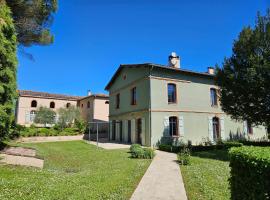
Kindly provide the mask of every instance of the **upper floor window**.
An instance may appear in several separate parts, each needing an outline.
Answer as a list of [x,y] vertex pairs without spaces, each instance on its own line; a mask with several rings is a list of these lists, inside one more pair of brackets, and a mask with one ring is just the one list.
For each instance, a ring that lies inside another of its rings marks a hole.
[[50,108],[55,108],[55,102],[50,102]]
[[253,134],[253,128],[251,123],[249,122],[247,122],[247,130],[248,134]]
[[87,104],[87,108],[90,108],[90,102],[88,100]]
[[137,103],[137,96],[136,87],[135,87],[131,89],[131,105],[136,105]]
[[168,86],[168,103],[176,103],[177,100],[176,95],[176,85],[171,83],[169,83]]
[[178,128],[178,118],[174,116],[170,117],[169,118],[169,130],[170,136],[177,136],[179,135]]
[[37,101],[35,100],[34,99],[31,103],[31,107],[37,107]]
[[119,92],[116,96],[116,107],[117,109],[120,108],[120,96]]
[[68,103],[66,104],[66,108],[68,108],[72,105],[69,103]]
[[217,98],[217,90],[215,88],[211,88],[210,91],[211,102],[211,106],[217,106],[218,105]]

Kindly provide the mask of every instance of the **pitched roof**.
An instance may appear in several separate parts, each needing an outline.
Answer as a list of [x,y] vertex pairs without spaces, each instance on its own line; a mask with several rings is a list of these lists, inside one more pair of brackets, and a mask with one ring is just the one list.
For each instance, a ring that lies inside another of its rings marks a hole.
[[174,68],[162,65],[150,63],[144,63],[142,64],[123,64],[119,66],[119,67],[107,85],[106,84],[105,90],[109,90],[109,89],[124,67],[125,68],[135,68],[150,67],[154,68],[159,69],[170,71],[173,71],[177,73],[188,74],[196,76],[200,76],[213,79],[214,77],[214,75],[212,75],[206,72],[196,72],[191,70],[187,70],[178,68]]
[[83,97],[79,96],[74,96],[59,94],[55,94],[44,92],[40,92],[28,90],[18,90],[19,96],[28,97],[46,98],[54,99],[69,100],[73,100],[75,101],[80,99],[81,98]]
[[109,99],[109,96],[107,94],[103,94],[99,93],[100,94],[94,94],[87,96],[81,98],[80,100],[86,99],[90,97],[97,98],[102,98]]

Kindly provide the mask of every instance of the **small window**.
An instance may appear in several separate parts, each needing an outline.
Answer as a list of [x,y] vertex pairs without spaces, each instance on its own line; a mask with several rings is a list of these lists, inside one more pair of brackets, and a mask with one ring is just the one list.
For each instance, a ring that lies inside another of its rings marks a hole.
[[37,107],[37,101],[35,100],[34,99],[31,103],[31,107]]
[[168,85],[168,103],[176,103],[177,100],[176,95],[176,85],[171,83],[169,84]]
[[105,101],[105,104],[109,104],[109,101]]
[[85,105],[81,104],[81,108],[83,108],[83,106]]
[[252,136],[253,132],[253,128],[251,123],[249,122],[247,122],[247,128],[248,134],[251,134]]
[[131,89],[131,105],[136,105],[137,103],[137,96],[136,87],[135,87]]
[[212,119],[213,131],[213,137],[214,141],[219,141],[217,140],[221,139],[220,128],[220,122],[219,118],[215,117]]
[[66,104],[66,108],[68,108],[72,105],[69,103],[68,103]]
[[169,118],[169,128],[170,136],[177,136],[179,135],[178,130],[178,118],[174,116],[170,117]]
[[210,91],[211,102],[211,106],[217,106],[218,105],[217,98],[217,90],[215,88],[211,88]]
[[50,102],[50,108],[55,108],[55,102]]
[[120,107],[120,96],[119,92],[116,96],[116,108],[119,109]]
[[90,102],[88,100],[87,104],[87,108],[90,108]]

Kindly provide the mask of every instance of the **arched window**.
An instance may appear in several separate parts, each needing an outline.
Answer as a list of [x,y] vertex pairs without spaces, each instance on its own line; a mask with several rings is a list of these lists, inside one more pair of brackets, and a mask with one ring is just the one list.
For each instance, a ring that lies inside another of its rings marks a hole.
[[169,118],[169,130],[170,136],[179,136],[178,127],[178,118],[174,116],[170,117]]
[[218,105],[217,98],[217,90],[215,88],[211,88],[210,91],[211,102],[211,106],[217,106]]
[[66,104],[66,108],[68,108],[72,105],[69,103],[68,103]]
[[50,102],[50,108],[55,108],[55,102]]
[[37,107],[37,101],[35,100],[34,99],[31,103],[31,107]]
[[90,108],[90,102],[88,100],[87,104],[87,108]]
[[83,108],[83,106],[85,105],[81,104],[81,108]]
[[171,83],[169,83],[167,88],[168,90],[168,103],[176,103],[177,101],[176,86],[175,84]]
[[220,122],[218,117],[214,117],[212,120],[213,124],[213,137],[214,141],[216,141],[221,138],[220,131]]
[[109,104],[109,101],[105,101],[105,104]]

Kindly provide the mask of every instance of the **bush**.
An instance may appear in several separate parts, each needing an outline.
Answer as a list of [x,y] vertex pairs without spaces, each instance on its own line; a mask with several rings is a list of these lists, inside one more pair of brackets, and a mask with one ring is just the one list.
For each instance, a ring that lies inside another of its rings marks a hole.
[[243,145],[250,146],[255,146],[268,147],[266,146],[270,147],[270,141],[240,141]]
[[185,148],[182,149],[177,155],[178,160],[179,164],[184,165],[189,165],[190,163],[190,149],[185,147]]
[[141,145],[137,144],[132,144],[130,147],[131,157],[134,158],[138,158],[151,159],[153,158],[155,154],[153,149],[151,148],[143,148]]
[[244,146],[246,147],[232,148],[229,152],[231,172],[230,182],[231,194],[231,198],[234,200],[239,200],[246,199],[244,200],[259,199],[270,199],[270,147],[248,147]]
[[239,147],[243,146],[243,144],[239,142],[224,142],[223,144],[225,149],[229,149],[233,147]]

